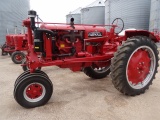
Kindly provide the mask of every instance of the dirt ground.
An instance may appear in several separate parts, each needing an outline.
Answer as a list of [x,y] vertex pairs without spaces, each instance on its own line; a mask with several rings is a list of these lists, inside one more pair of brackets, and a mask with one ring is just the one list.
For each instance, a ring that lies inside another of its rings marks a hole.
[[68,69],[61,69],[57,67],[50,67],[42,68],[43,71],[46,72],[52,81],[54,86],[54,91],[52,96],[49,102],[45,105],[40,107],[29,109],[24,108],[17,104],[13,96],[14,83],[17,77],[23,72],[20,65],[17,65],[12,62],[10,56],[0,56],[0,120],[160,120],[160,77],[159,72],[160,74],[160,68],[155,80],[154,79],[153,84],[144,94],[134,97],[127,96],[123,95],[118,91],[114,87],[109,76],[103,79],[97,80],[93,80],[88,77],[82,72],[73,72]]

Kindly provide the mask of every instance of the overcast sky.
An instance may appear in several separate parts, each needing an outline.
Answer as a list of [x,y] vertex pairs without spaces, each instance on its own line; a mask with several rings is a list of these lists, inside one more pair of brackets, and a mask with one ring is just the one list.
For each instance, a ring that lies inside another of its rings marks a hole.
[[37,11],[37,13],[42,20],[46,22],[59,22],[57,23],[61,22],[65,23],[66,21],[66,15],[70,13],[69,12],[73,11],[78,8],[80,7],[84,7],[90,4],[96,0],[30,0],[31,9]]

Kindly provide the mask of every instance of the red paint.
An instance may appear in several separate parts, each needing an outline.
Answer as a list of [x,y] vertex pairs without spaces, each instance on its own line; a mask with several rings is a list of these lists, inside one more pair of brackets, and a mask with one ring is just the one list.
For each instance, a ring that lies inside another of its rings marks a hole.
[[20,55],[16,55],[15,58],[17,61],[21,61],[23,57]]
[[13,37],[15,45],[15,51],[24,51],[28,50],[27,36],[27,34],[20,34],[18,35],[14,35]]
[[37,84],[34,83],[34,84],[29,85],[26,90],[25,92],[26,92],[27,97],[29,97],[31,99],[35,99],[41,96],[43,92],[43,89],[41,85]]
[[27,51],[28,49],[28,47],[27,34],[9,34],[11,35],[6,35],[6,40],[5,44],[6,46],[3,50],[2,48],[2,52],[5,52],[12,53],[16,51]]
[[150,65],[151,61],[149,55],[149,53],[147,51],[140,49],[134,53],[129,62],[128,68],[127,72],[129,81],[130,81],[134,84],[138,84],[139,82],[143,82],[143,81],[147,76],[149,74],[149,70],[151,63]]

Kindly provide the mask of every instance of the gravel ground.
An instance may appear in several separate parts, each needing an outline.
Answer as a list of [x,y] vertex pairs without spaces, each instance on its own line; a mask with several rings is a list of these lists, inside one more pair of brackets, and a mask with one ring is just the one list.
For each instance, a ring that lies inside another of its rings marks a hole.
[[97,80],[93,80],[88,77],[82,72],[73,72],[68,69],[61,69],[55,66],[51,67],[42,68],[44,72],[46,72],[52,81],[54,86],[54,91],[52,96],[49,102],[45,105],[40,107],[29,109],[24,108],[17,104],[13,96],[14,82],[18,76],[23,72],[20,65],[17,65],[12,62],[10,56],[0,56],[0,99],[0,120],[160,120],[160,79],[160,75],[157,74],[152,86],[143,94],[135,97],[131,97],[125,96],[116,90],[112,84],[111,79],[109,76],[103,79]]

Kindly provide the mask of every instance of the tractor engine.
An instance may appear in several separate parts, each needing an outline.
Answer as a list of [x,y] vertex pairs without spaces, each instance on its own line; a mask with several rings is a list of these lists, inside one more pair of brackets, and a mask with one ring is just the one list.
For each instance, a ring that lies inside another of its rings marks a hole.
[[67,30],[59,30],[61,31],[57,31],[57,33],[55,37],[53,39],[53,43],[52,41],[53,47],[53,54],[60,54],[58,55],[63,57],[67,56],[75,56],[76,54],[77,53],[82,51],[83,49],[83,43],[84,45],[83,36],[83,31],[79,31]]
[[[84,45],[83,36],[83,31],[67,30],[55,30],[53,29],[49,31],[52,32],[53,32],[51,37],[51,34],[45,31],[41,32],[40,31],[44,29],[41,28],[34,31],[34,46],[35,52],[41,52],[44,58],[45,57],[47,56],[47,53],[50,53],[50,56],[52,56],[52,59],[60,59],[66,57],[73,57],[77,55],[77,53],[83,51],[83,43]],[[48,49],[49,52],[47,52]]]
[[52,61],[53,60],[63,59],[67,57],[71,58],[76,57],[84,57],[91,56],[95,54],[103,54],[102,51],[102,45],[104,48],[104,46],[106,39],[102,37],[106,35],[106,31],[104,27],[86,26],[85,27],[83,26],[76,25],[72,27],[70,26],[72,25],[51,24],[53,25],[47,24],[43,24],[39,27],[41,28],[36,28],[36,30],[34,30],[34,48],[36,52],[41,52],[43,56],[44,57],[48,56],[52,57]]

